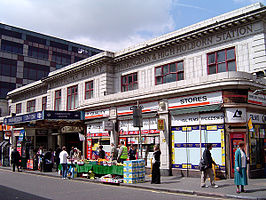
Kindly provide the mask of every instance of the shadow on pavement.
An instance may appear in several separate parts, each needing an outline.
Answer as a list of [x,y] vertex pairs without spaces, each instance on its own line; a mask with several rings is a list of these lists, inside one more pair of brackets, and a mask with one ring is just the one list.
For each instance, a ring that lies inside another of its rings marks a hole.
[[264,188],[259,188],[257,189],[250,189],[246,190],[246,193],[252,193],[260,191],[266,191],[266,189]]
[[23,192],[12,188],[1,185],[0,186],[0,199],[3,200],[15,200],[13,199],[21,200],[19,199],[28,200],[52,200],[50,199],[38,196],[28,193]]

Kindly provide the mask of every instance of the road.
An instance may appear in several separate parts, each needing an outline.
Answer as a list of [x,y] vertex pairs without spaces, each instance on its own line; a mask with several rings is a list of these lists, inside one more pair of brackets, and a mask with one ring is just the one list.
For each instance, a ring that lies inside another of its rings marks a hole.
[[216,199],[212,197],[200,197],[189,195],[181,194],[177,194],[133,188],[103,184],[87,182],[75,180],[62,180],[61,178],[53,177],[41,176],[39,175],[21,172],[14,172],[7,170],[0,169],[0,200],[46,200],[50,199],[57,200],[118,200],[158,200],[175,200],[200,199],[198,200]]

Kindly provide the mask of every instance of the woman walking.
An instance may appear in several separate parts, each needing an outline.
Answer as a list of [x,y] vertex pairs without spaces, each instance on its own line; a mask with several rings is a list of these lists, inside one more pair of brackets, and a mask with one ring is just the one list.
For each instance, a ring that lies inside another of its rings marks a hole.
[[152,173],[152,179],[151,184],[160,184],[160,154],[161,154],[160,150],[159,145],[155,145],[154,148],[153,158]]
[[[236,193],[245,192],[244,187],[244,186],[248,184],[247,181],[247,158],[246,154],[244,150],[245,146],[245,143],[241,141],[239,144],[239,148],[236,150],[235,155],[235,160],[234,177],[234,182],[237,187]],[[240,191],[240,187],[241,185],[241,189]]]

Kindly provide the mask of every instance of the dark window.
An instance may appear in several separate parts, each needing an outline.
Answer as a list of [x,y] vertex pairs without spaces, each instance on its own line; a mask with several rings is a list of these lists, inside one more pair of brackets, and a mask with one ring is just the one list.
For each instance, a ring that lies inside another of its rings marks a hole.
[[75,56],[74,62],[77,62],[81,60],[86,59],[84,58]]
[[23,44],[21,44],[5,40],[2,40],[1,43],[1,50],[13,53],[19,54],[23,54]]
[[16,88],[16,84],[15,83],[1,82],[0,80],[0,98],[6,98],[7,93],[10,91],[15,89]]
[[27,112],[35,112],[35,100],[31,100],[27,102]]
[[158,67],[155,68],[155,83],[156,85],[173,82],[177,81],[184,80],[184,70],[183,61],[179,61],[181,62],[177,62],[168,64]]
[[76,53],[78,53],[78,47],[76,47],[72,46],[72,51]]
[[28,35],[26,35],[26,40],[30,42],[41,44],[46,45],[46,39],[44,39],[39,37]]
[[49,72],[49,66],[46,66],[32,63],[24,62],[23,76],[25,79],[36,80],[40,80],[42,78],[47,76]]
[[235,48],[228,48],[230,49],[226,49],[211,53],[207,54],[207,67],[208,65],[207,71],[208,69],[208,74],[214,74],[222,72],[232,71],[236,71],[236,63],[235,52]]
[[23,104],[20,103],[18,104],[16,104],[16,114],[22,113],[21,112],[21,105]]
[[57,52],[53,52],[52,57],[52,61],[56,62],[56,64],[61,64],[65,66],[66,65],[72,64],[71,63],[71,55],[69,55]]
[[48,60],[48,50],[46,49],[36,47],[30,46],[29,45],[28,56],[33,57],[38,59],[47,60]]
[[4,58],[0,58],[0,75],[4,76],[15,77],[16,77],[17,73],[17,61],[9,59]]
[[57,90],[56,92],[55,90],[55,105],[54,109],[57,111],[59,111],[61,108],[61,90]]
[[46,110],[47,108],[47,97],[42,97],[42,110]]
[[88,99],[93,98],[93,81],[88,81],[90,82],[86,82],[85,85],[85,99]]
[[4,35],[20,39],[22,38],[22,34],[18,32],[5,29],[1,28],[0,29],[0,36],[1,34]]
[[131,73],[133,74],[129,74],[121,77],[121,90],[122,92],[127,91],[129,91],[134,90],[138,88],[138,80],[137,73]]
[[67,90],[67,110],[71,110],[77,108],[78,104],[78,86],[76,85],[77,86],[68,87]]
[[53,47],[65,50],[69,51],[68,50],[68,45],[66,44],[59,43],[54,41],[50,41],[50,46]]

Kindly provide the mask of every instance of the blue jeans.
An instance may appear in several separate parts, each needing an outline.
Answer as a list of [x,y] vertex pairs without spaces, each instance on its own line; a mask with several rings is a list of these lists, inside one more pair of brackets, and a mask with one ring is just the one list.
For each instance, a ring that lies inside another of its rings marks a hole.
[[62,178],[66,178],[67,176],[67,164],[65,163],[60,165],[62,165]]

